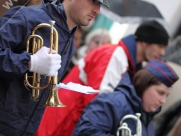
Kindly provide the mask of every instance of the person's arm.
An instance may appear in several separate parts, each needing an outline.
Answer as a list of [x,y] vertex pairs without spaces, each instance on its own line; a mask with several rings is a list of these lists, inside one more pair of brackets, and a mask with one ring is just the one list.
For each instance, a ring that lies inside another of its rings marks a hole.
[[26,51],[22,51],[22,49],[25,49],[25,44],[24,46],[23,41],[27,38],[23,36],[26,36],[25,31],[26,33],[26,23],[25,19],[20,12],[20,8],[18,6],[17,8],[13,8],[8,11],[0,20],[0,75],[1,77],[10,78],[14,77],[21,76],[28,70],[28,63],[30,60],[30,55]]
[[17,9],[18,7],[10,10],[1,18],[0,23],[1,28],[0,31],[0,76],[4,78],[16,78],[24,75],[24,73],[28,72],[28,71],[37,73],[43,75],[52,76],[56,76],[58,73],[58,69],[60,69],[61,65],[61,55],[57,54],[53,49],[51,54],[49,54],[49,48],[45,47],[43,47],[36,52],[35,54],[31,55],[27,52],[25,51],[26,49],[26,42],[27,38],[31,33],[32,30],[34,26],[27,21],[25,16],[23,16],[22,9],[26,7],[24,7]]
[[106,92],[113,92],[113,91],[116,87],[120,81],[122,77],[122,76],[126,71],[128,68],[128,59],[125,52],[124,52],[123,48],[119,46],[119,47],[116,48],[111,57],[104,73],[102,80],[100,84],[100,88],[99,89],[101,93]]
[[115,97],[115,95],[111,94],[101,94],[90,103],[85,109],[77,124],[75,129],[74,130],[73,136],[114,136],[113,134],[117,129],[121,115],[120,108],[121,110],[121,105],[119,105],[120,106],[119,109],[115,106],[119,106],[116,104],[116,101],[114,101]]
[[84,59],[80,60],[78,64],[80,73],[79,76],[80,80],[84,82],[86,84],[85,85],[93,87],[95,89],[96,89],[100,90],[101,94],[103,92],[113,92],[114,89],[118,84],[121,79],[123,73],[127,70],[128,66],[128,60],[126,55],[122,47],[117,46],[113,45],[109,45],[113,47],[104,47],[97,49],[86,56]]

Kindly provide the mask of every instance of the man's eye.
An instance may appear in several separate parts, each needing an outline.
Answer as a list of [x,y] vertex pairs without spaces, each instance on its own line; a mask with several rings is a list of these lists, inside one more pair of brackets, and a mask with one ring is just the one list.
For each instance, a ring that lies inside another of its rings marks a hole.
[[98,0],[92,0],[93,4],[94,3],[98,2]]

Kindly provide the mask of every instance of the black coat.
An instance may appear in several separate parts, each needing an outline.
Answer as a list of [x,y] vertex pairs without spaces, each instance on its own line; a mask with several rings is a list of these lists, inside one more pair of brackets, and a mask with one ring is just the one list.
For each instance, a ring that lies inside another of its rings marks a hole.
[[176,123],[177,121],[181,116],[181,100],[179,101],[178,101],[169,108],[161,115],[159,117],[156,121],[155,123],[156,135],[157,136],[167,136],[168,134]]

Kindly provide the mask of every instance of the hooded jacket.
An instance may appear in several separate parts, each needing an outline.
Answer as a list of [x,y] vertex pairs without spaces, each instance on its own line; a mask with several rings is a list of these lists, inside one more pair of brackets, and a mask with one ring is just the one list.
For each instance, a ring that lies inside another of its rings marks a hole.
[[[152,116],[158,112],[148,114],[147,117],[148,120],[146,120],[142,117],[144,113],[141,106],[141,100],[137,95],[135,90],[131,83],[130,78],[130,77],[127,72],[126,72],[122,78],[121,82],[119,84],[116,88],[114,92],[110,93],[102,93],[91,102],[89,104],[85,109],[76,126],[74,131],[73,136],[115,136],[121,120],[125,115],[134,115],[137,113],[141,113],[142,131],[142,135],[145,136],[154,136],[155,134],[153,124],[151,120],[154,117]],[[128,119],[123,122],[127,123],[129,127],[132,131],[132,135],[136,134],[137,122],[133,119]]]
[[[101,46],[94,50],[83,59],[79,65],[75,66],[66,77],[63,81],[63,83],[73,82],[76,83],[93,87],[95,89],[100,90],[109,90],[110,92],[114,90],[118,84],[122,77],[122,74],[128,69],[131,73],[135,73],[136,69],[140,69],[140,65],[136,65],[136,43],[134,35],[129,35],[121,40],[118,44],[112,45],[110,44]],[[66,89],[59,89],[59,96],[64,104],[67,106],[66,109],[62,108],[58,109],[47,108],[44,114],[38,130],[35,136],[49,136],[56,135],[69,136],[71,135],[76,124],[83,110],[91,100],[97,96],[97,94],[88,94],[90,95],[64,90]],[[82,82],[86,80],[86,83]],[[84,76],[79,77],[83,74]]]
[[[12,8],[0,19],[0,133],[9,136],[15,135],[17,136],[24,135],[22,136],[34,135],[38,127],[43,113],[45,108],[41,105],[46,101],[50,88],[45,89],[40,91],[40,96],[38,101],[32,100],[31,95],[31,90],[24,86],[24,75],[28,70],[28,63],[30,60],[30,54],[24,50],[26,50],[26,42],[27,38],[31,33],[32,29],[37,25],[41,23],[49,23],[49,20],[55,20],[55,25],[53,26],[57,29],[59,37],[58,45],[59,45],[58,53],[61,55],[62,59],[61,67],[58,72],[58,82],[62,79],[64,73],[74,53],[74,49],[73,40],[76,27],[70,31],[66,23],[66,16],[63,7],[61,3],[42,3],[42,6],[29,6],[31,7],[20,6]],[[49,47],[50,41],[49,43],[50,32],[50,28],[39,28],[36,33],[42,37],[44,41],[44,46]],[[41,78],[41,84],[45,84],[46,80],[43,75]]]

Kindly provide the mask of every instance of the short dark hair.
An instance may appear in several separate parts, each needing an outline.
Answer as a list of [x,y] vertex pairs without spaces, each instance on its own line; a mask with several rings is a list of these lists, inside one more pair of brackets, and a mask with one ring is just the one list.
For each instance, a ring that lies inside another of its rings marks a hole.
[[143,69],[139,71],[134,75],[132,82],[132,83],[135,88],[137,94],[141,99],[142,97],[143,94],[146,89],[147,88],[153,85],[158,85],[162,83],[151,73],[147,70],[145,69]]

